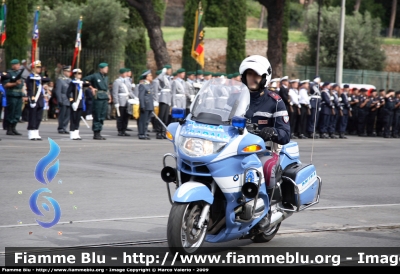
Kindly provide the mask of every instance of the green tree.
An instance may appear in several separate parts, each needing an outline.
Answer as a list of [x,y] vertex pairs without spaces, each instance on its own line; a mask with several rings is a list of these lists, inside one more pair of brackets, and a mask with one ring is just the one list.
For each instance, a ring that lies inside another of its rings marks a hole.
[[[391,5],[391,1],[385,1],[367,0],[363,0],[360,2],[360,6],[358,12],[362,14],[366,13],[364,12],[369,12],[372,18],[380,18],[381,20],[382,25],[387,27],[389,24],[390,17],[386,18],[385,14],[385,10],[383,2],[389,2]],[[345,4],[346,11],[346,15],[353,15],[355,6],[357,0],[346,0],[346,6]],[[341,5],[341,0],[331,0],[331,6],[336,7],[340,7]]]
[[5,52],[5,57],[6,67],[9,67],[10,61],[15,58],[22,59],[27,59],[28,43],[28,39],[27,35],[28,31],[28,0],[7,0],[7,22],[6,29],[7,38],[4,44]]
[[[188,70],[196,70],[197,66],[196,62],[191,56],[194,33],[195,15],[199,5],[200,0],[187,0],[185,5],[184,18],[184,26],[185,30],[183,39],[182,60],[182,67]],[[201,2],[202,4],[203,10],[206,10],[206,1],[202,0]],[[207,34],[205,32],[205,40]],[[206,14],[203,15],[206,16]]]
[[290,18],[290,8],[291,4],[290,1],[285,1],[284,9],[283,13],[284,19],[283,17],[282,36],[282,61],[283,65],[285,65],[287,61],[287,47],[289,39]]
[[127,24],[123,21],[128,18],[128,9],[121,6],[120,2],[105,0],[87,0],[87,2],[79,5],[69,1],[61,2],[52,9],[47,6],[41,7],[41,14],[39,22],[40,40],[39,38],[40,55],[40,59],[46,66],[50,67],[55,65],[59,62],[63,64],[71,64],[75,43],[78,20],[80,16],[83,16],[83,23],[81,36],[82,44],[82,49],[79,60],[80,60],[79,66],[85,74],[90,73],[97,69],[97,65],[101,62],[107,62],[110,66],[109,74],[111,79],[118,74],[118,71],[124,59],[124,51],[126,43],[127,31]]
[[[230,0],[207,0],[207,7],[204,11],[205,17],[204,15],[205,24],[210,27],[227,27],[228,25],[229,10]],[[243,6],[239,8],[241,9],[246,7],[246,3],[245,2]],[[243,3],[243,0],[239,2]],[[228,10],[228,15],[227,13]]]
[[[383,70],[385,63],[385,53],[380,50],[381,41],[379,37],[380,27],[380,23],[379,19],[373,19],[367,11],[364,15],[355,12],[353,16],[345,16],[344,50],[343,67],[347,69],[354,69]],[[340,15],[340,7],[324,7],[321,12],[320,63],[320,67],[336,67],[339,35]],[[307,65],[314,66],[316,58],[317,38],[317,5],[313,5],[309,14],[308,23],[308,27],[305,33],[309,42],[309,47],[303,52],[296,57],[296,62],[300,65]]]
[[146,49],[146,29],[144,25],[143,21],[140,15],[137,10],[133,7],[127,4],[125,0],[119,0],[123,5],[129,9],[129,18],[125,22],[129,25],[127,36],[127,44],[125,48],[125,67],[129,68],[131,69],[136,82],[138,83],[139,77],[144,69],[146,69],[147,60]]
[[154,0],[150,1],[146,0],[126,0],[128,4],[135,8],[140,15],[147,30],[150,42],[150,46],[154,53],[156,64],[159,69],[170,62],[170,56],[169,56],[161,27],[162,16],[159,15],[164,13],[165,8],[164,4],[162,0]]
[[242,10],[246,8],[246,0],[231,0],[228,5],[228,19],[229,23],[228,30],[228,36],[226,52],[226,71],[228,74],[238,72],[241,61],[246,57],[246,45],[245,41],[246,35],[246,10]]

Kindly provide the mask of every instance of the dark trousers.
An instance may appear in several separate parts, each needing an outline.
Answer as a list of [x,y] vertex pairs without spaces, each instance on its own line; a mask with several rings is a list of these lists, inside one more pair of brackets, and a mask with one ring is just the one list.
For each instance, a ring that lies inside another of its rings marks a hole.
[[79,129],[79,128],[82,112],[82,108],[78,108],[75,112],[71,107],[70,109],[70,131],[80,130]]
[[130,115],[128,112],[128,108],[126,107],[122,107],[120,106],[119,108],[120,116],[117,116],[117,128],[119,132],[125,132],[128,126],[129,119]]
[[384,136],[390,136],[391,134],[391,129],[393,118],[393,111],[388,111],[390,110],[386,111],[384,119],[384,125],[383,123],[384,129]]
[[338,129],[339,133],[344,134],[346,132],[348,120],[348,114],[344,114],[341,116],[339,116],[338,123]]
[[309,118],[308,113],[308,106],[302,104],[301,107],[300,111],[300,115],[298,118],[298,134],[301,135],[307,135],[306,131],[307,127],[307,119]]
[[92,115],[93,111],[93,94],[91,90],[89,89],[88,88],[85,92],[86,100],[85,98],[86,110],[86,115]]
[[335,114],[330,115],[329,121],[328,132],[330,134],[334,134],[335,132],[338,119],[339,113],[338,115],[338,110],[335,110]]
[[[168,127],[170,107],[168,104],[164,103],[159,103],[159,114],[158,116],[161,121]],[[157,120],[157,133],[163,134],[166,130],[162,124]]]
[[60,105],[59,108],[60,110],[58,118],[58,131],[67,131],[68,124],[70,120],[70,117],[71,107],[66,105]]
[[384,124],[385,116],[385,110],[383,109],[379,109],[378,112],[376,122],[376,133],[380,135],[383,133]]
[[22,110],[22,97],[14,97],[11,96],[7,97],[7,119],[9,124],[15,124],[19,122],[21,116]]
[[321,134],[329,132],[328,131],[330,119],[330,117],[333,115],[325,114],[321,114],[320,119],[320,132]]
[[357,127],[358,121],[358,110],[356,106],[352,111],[352,117],[349,117],[348,125],[347,129],[350,134],[353,133],[357,132],[358,125]]
[[359,110],[358,113],[358,121],[357,134],[360,135],[364,134],[365,133],[366,121],[367,113],[363,110]]
[[311,115],[308,116],[307,125],[307,132],[311,133],[315,133],[316,129],[315,131],[314,128],[317,129],[318,127],[319,113],[318,109],[314,108],[312,108],[311,111]]
[[108,108],[108,99],[95,99],[97,100],[93,100],[93,120],[92,129],[94,132],[99,131],[101,131],[103,126],[104,120],[106,119]]
[[23,102],[24,105],[25,103],[25,107],[23,109],[21,114],[22,120],[23,121],[27,122],[29,119],[29,104],[27,102]]
[[139,127],[138,132],[139,130],[139,136],[145,136],[147,133],[148,129],[148,125],[151,117],[152,111],[153,110],[146,110],[142,113],[141,111],[139,118]]
[[[294,111],[289,111],[290,125],[291,130],[291,134],[294,134],[298,132],[298,119],[299,115],[298,111],[298,107],[293,105],[292,108],[292,110]],[[290,108],[288,109],[290,110]]]
[[375,124],[377,113],[377,111],[370,111],[367,116],[366,121],[366,130],[368,135],[373,134],[375,128]]
[[394,111],[392,128],[392,132],[393,136],[395,136],[399,134],[400,128],[400,110],[395,110],[397,111]]
[[27,130],[38,130],[40,126],[41,120],[42,122],[43,112],[43,107],[36,106],[33,108],[32,109],[29,105],[29,117]]

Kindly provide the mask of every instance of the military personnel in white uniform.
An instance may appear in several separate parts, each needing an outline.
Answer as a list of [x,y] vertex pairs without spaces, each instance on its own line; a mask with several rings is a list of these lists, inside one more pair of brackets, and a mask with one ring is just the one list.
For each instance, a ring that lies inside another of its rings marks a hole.
[[115,108],[117,111],[117,122],[118,136],[130,136],[130,134],[126,133],[126,128],[127,130],[130,115],[128,109],[130,105],[128,102],[130,98],[131,99],[136,98],[132,92],[132,88],[128,84],[129,80],[127,80],[128,74],[129,69],[124,68],[119,69],[120,77],[115,80],[113,84],[112,93],[113,100]]
[[55,88],[55,93],[58,103],[59,107],[58,126],[58,133],[62,134],[65,133],[69,133],[67,129],[70,119],[70,102],[67,96],[67,92],[70,82],[72,81],[70,77],[71,73],[71,66],[63,66],[63,73],[57,80]]
[[186,98],[187,94],[185,81],[183,80],[185,77],[185,69],[181,68],[177,71],[177,77],[172,83],[172,106],[176,108],[181,108],[186,109]]
[[309,96],[309,81],[308,79],[300,82],[299,98],[299,102],[301,106],[301,109],[298,124],[299,129],[299,133],[298,137],[301,139],[307,139],[307,131],[306,133],[307,125],[307,121],[308,117],[311,113],[310,99]]
[[196,93],[196,89],[198,90],[201,85],[196,78],[195,73],[193,72],[188,72],[187,76],[188,76],[187,80],[186,81],[187,99],[186,104],[186,113],[187,115],[190,111],[190,106],[197,92]]
[[298,138],[294,135],[299,132],[298,131],[297,121],[301,111],[301,106],[299,102],[299,95],[298,86],[300,81],[299,79],[295,79],[290,81],[290,87],[288,95],[289,95],[289,117],[291,133],[291,139],[296,139]]

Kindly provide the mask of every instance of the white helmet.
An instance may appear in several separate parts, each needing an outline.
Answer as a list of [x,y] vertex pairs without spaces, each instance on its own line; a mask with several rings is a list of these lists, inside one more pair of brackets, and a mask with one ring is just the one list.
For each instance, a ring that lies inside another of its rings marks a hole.
[[272,73],[272,69],[268,59],[260,55],[253,55],[244,59],[241,64],[239,68],[239,71],[242,76],[242,81],[247,85],[244,73],[246,72],[246,70],[250,69],[254,70],[257,74],[261,76],[265,75],[265,80],[263,76],[263,79],[260,84],[260,88],[265,87],[267,87],[271,80]]

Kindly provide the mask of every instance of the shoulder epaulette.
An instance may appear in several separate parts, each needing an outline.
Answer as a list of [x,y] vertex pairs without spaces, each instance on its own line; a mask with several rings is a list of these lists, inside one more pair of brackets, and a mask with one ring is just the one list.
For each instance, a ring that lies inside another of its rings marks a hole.
[[273,98],[273,99],[277,101],[281,100],[281,98],[278,94],[274,92],[269,90],[268,93],[269,96]]

